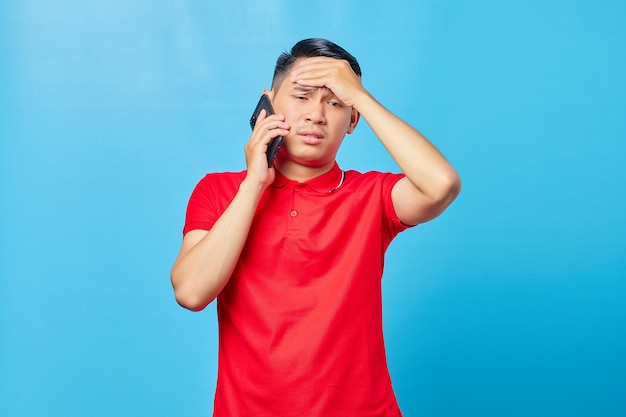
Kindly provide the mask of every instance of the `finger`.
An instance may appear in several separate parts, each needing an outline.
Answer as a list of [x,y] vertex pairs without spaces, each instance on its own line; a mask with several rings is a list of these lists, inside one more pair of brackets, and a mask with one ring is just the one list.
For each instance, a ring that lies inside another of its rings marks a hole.
[[255,127],[255,131],[263,131],[275,129],[280,128],[285,129],[290,126],[284,121],[284,115],[277,115],[273,114],[275,115],[270,115],[263,119],[259,119]]
[[254,147],[258,146],[266,148],[270,141],[274,138],[280,136],[286,136],[289,132],[289,125],[280,119],[277,120],[272,117],[265,122],[267,123],[259,124],[253,133],[249,141],[250,146]]
[[266,109],[262,109],[259,113],[257,117],[256,122],[254,126],[255,129],[263,119],[264,120],[268,115]]
[[292,69],[291,74],[292,79],[300,77],[314,78],[328,74],[329,70],[328,64],[324,63],[319,63],[313,62],[305,61],[300,63]]
[[274,138],[280,136],[286,136],[289,132],[288,125],[282,122],[278,122],[278,124],[272,121],[268,121],[264,126],[258,126],[259,129],[253,133],[249,141],[244,148],[248,169],[252,169],[257,165],[266,168],[261,168],[262,171],[267,169],[267,159],[266,154],[270,141]]
[[315,58],[309,58],[301,61],[292,69],[295,71],[330,71],[334,70],[338,68],[342,68],[343,61],[332,58],[317,59]]
[[269,128],[275,128],[280,125],[284,123],[284,116],[280,115],[271,114],[268,116],[264,116],[265,110],[261,111],[261,112],[253,129],[253,133],[260,132]]

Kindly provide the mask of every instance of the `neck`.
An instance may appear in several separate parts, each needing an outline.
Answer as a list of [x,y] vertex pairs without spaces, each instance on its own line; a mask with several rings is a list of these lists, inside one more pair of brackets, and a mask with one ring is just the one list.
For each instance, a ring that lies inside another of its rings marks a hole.
[[282,175],[291,180],[301,182],[305,182],[318,177],[328,172],[333,168],[335,161],[322,165],[315,165],[313,166],[305,165],[288,160],[276,158],[274,162],[275,167]]

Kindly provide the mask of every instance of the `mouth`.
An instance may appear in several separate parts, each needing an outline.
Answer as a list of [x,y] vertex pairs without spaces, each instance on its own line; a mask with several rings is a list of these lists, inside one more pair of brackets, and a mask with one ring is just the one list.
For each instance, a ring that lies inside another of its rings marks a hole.
[[298,137],[300,137],[303,142],[313,145],[318,144],[324,139],[324,135],[322,132],[311,130],[303,130],[298,132],[297,133]]

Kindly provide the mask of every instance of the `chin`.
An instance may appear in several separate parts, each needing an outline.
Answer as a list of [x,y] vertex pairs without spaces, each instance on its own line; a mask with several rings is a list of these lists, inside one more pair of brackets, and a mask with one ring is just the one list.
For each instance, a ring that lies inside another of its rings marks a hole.
[[284,161],[289,161],[301,165],[311,167],[316,167],[321,166],[329,162],[329,158],[318,153],[308,152],[296,152],[292,153],[286,150],[280,158]]
[[301,165],[315,167],[322,166],[335,161],[336,152],[333,154],[330,153],[328,148],[322,144],[314,145],[305,144],[296,140],[293,142],[286,139],[279,151],[280,159],[292,161]]

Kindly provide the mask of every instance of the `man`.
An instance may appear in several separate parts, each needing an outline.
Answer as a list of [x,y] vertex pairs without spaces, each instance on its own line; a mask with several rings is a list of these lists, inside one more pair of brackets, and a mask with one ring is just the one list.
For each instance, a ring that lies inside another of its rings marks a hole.
[[[290,52],[279,56],[270,92],[265,90],[277,114],[267,116],[263,111],[245,148],[247,171],[210,174],[200,181],[190,198],[181,251],[170,273],[177,301],[189,310],[200,311],[217,297],[219,332],[219,360],[214,416],[325,416],[401,416],[386,364],[382,328],[381,282],[385,249],[400,231],[438,216],[460,192],[460,176],[428,140],[377,102],[361,83],[361,70],[355,58],[336,44],[322,39],[308,39],[297,43]],[[363,116],[403,173],[342,171],[334,160],[343,138],[354,130]],[[281,135],[285,139],[272,166],[268,168],[266,149],[271,139]]]

